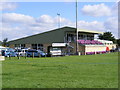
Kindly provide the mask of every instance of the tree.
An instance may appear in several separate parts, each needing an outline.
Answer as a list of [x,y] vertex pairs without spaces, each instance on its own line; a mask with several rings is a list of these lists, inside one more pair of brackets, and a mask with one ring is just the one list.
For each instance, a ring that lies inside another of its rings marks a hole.
[[117,43],[120,48],[120,39],[117,39]]
[[2,42],[2,46],[4,46],[4,47],[8,46],[8,41],[7,43],[8,39],[9,38],[5,38]]
[[100,37],[98,38],[102,40],[106,40],[113,41],[115,43],[116,43],[116,39],[115,38],[111,32],[104,32],[103,36],[101,33],[98,37]]
[[2,41],[0,41],[0,47],[2,45]]

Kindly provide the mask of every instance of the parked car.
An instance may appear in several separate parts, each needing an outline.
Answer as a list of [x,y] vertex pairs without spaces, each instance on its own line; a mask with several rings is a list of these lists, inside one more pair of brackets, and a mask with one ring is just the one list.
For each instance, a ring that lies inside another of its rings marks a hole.
[[120,48],[118,48],[118,52],[120,52]]
[[46,55],[43,51],[31,49],[26,52],[27,53],[27,57],[32,57],[34,54],[34,57],[45,57]]
[[61,56],[62,54],[62,52],[60,48],[51,48],[50,50],[50,54],[53,56]]
[[120,48],[114,48],[116,49],[111,49],[110,52],[120,52]]
[[44,51],[39,50],[38,51],[42,57],[48,56],[47,55],[47,53],[42,52]]
[[25,56],[27,51],[29,50],[27,49],[17,49],[14,51],[18,53],[16,54],[19,54],[21,56]]
[[14,49],[8,48],[10,49],[4,50],[2,50],[2,56],[9,57],[9,56],[12,57],[17,57],[17,54]]
[[110,52],[115,52],[117,50],[115,49],[111,49]]

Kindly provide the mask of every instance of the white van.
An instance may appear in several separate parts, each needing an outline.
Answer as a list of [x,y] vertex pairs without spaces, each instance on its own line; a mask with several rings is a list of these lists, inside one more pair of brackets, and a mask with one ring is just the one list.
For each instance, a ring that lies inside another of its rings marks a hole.
[[16,52],[18,52],[20,56],[25,56],[25,55],[28,50],[29,49],[17,49]]
[[61,48],[51,48],[50,51],[51,55],[54,56],[61,56],[62,54]]

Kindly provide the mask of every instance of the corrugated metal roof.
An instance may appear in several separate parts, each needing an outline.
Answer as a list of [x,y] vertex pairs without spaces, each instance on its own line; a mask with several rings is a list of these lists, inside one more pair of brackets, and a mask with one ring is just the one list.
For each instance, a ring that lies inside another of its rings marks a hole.
[[[70,31],[75,32],[76,32],[76,28],[70,27],[64,27],[57,29],[48,31],[46,32],[34,35],[22,38],[10,41],[9,43],[12,44],[41,44],[45,43],[43,44],[47,43],[45,44],[50,43],[60,43],[64,42],[65,31],[66,32],[70,32],[68,31],[72,32]],[[96,34],[103,34],[101,32],[93,31],[86,30],[82,29],[79,29],[79,32],[84,32]]]
[[52,43],[57,42],[55,43],[59,42],[58,43],[64,42],[64,36],[66,35],[64,35],[66,31],[70,31],[75,32],[75,28],[65,27],[57,29],[42,33],[30,36],[18,39],[10,41],[9,43],[12,44],[27,44],[25,43],[30,44],[39,44],[48,43]]

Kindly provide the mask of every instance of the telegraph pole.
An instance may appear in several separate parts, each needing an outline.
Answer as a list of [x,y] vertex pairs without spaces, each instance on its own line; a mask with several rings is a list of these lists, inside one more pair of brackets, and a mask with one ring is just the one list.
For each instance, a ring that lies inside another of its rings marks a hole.
[[76,53],[78,56],[78,1],[76,0]]
[[58,28],[60,28],[60,15],[61,14],[57,13],[58,17]]

